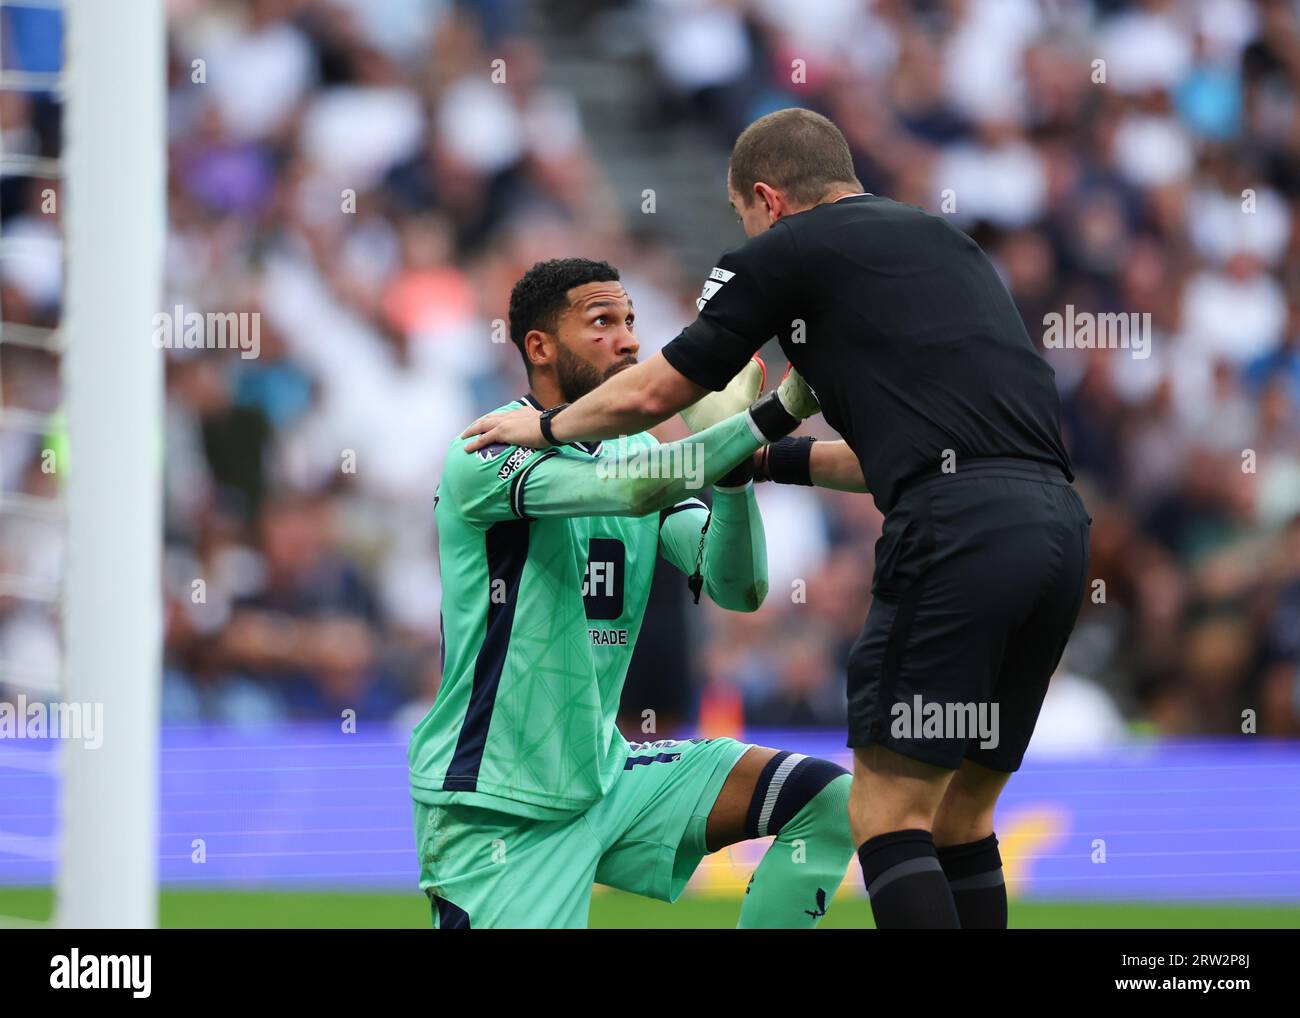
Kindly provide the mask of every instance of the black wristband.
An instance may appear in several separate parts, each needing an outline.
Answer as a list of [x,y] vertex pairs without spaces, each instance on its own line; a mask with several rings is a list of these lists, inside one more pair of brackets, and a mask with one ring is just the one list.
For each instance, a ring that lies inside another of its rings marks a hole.
[[790,434],[799,426],[800,420],[792,416],[781,403],[776,390],[774,390],[751,405],[749,412],[753,424],[769,442],[774,442]]
[[809,436],[784,438],[770,445],[765,460],[766,472],[769,479],[775,483],[792,484],[808,486],[814,485],[810,475],[811,464],[811,448],[816,439]]
[[754,475],[753,457],[749,456],[734,467],[726,474],[713,483],[715,487],[738,488],[743,486],[753,479]]
[[552,431],[552,420],[560,411],[568,406],[568,403],[564,403],[543,412],[539,418],[539,427],[543,438],[551,447],[560,444],[554,437]]

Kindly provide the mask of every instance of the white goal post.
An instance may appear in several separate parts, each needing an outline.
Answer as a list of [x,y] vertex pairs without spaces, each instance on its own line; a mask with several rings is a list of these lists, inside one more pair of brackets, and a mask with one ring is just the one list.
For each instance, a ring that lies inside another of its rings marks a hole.
[[64,315],[63,393],[67,424],[69,460],[65,491],[68,527],[63,599],[64,668],[62,696],[70,703],[103,703],[103,745],[92,749],[77,740],[65,740],[55,920],[60,927],[149,927],[157,923],[158,726],[162,627],[160,582],[163,353],[151,344],[151,323],[161,304],[165,208],[165,36],[163,0],[68,0],[65,6],[64,237],[67,270]]

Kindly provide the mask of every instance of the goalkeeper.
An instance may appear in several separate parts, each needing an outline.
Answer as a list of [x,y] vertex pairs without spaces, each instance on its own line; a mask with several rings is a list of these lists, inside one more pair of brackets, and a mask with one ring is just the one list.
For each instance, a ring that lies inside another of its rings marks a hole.
[[[797,375],[750,408],[763,383],[761,362],[753,360],[726,389],[682,412],[695,436],[666,446],[644,433],[605,443],[577,443],[540,451],[494,444],[466,456],[458,439],[446,461],[435,507],[443,588],[443,681],[436,703],[411,736],[409,763],[422,886],[438,928],[584,927],[594,882],[665,901],[675,901],[703,856],[746,838],[776,837],[752,878],[740,915],[740,927],[812,927],[825,912],[854,851],[846,816],[849,774],[828,761],[719,738],[629,744],[614,726],[621,691],[646,604],[658,554],[690,576],[691,589],[729,610],[754,611],[767,589],[764,535],[750,480],[753,453],[818,409]],[[511,292],[510,331],[525,360],[531,391],[510,405],[545,410],[576,399],[636,361],[632,306],[613,266],[571,258],[533,265]],[[690,492],[714,484],[712,513]]]

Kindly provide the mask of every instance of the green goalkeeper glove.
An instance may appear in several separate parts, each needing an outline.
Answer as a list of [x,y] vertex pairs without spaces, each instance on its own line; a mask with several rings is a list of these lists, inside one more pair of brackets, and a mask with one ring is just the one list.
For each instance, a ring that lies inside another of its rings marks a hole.
[[820,405],[814,392],[798,372],[790,366],[777,389],[755,402],[749,410],[752,423],[768,442],[774,442],[788,435],[796,429],[801,421],[820,412]]
[[694,435],[738,413],[745,411],[758,397],[765,383],[767,369],[759,355],[754,355],[729,383],[720,391],[708,393],[695,403],[680,411],[680,416]]
[[[766,365],[756,353],[728,384],[721,391],[709,393],[693,404],[679,412],[681,417],[693,434],[698,433],[739,413],[746,411],[762,391],[766,377]],[[753,475],[753,459],[748,457],[715,483],[715,487],[741,487],[750,481]]]

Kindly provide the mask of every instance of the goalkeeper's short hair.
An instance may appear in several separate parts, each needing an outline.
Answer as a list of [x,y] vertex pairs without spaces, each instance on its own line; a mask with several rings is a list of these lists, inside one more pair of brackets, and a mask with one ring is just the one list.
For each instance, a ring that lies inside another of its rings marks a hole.
[[544,260],[535,264],[518,280],[512,290],[509,307],[510,336],[524,360],[526,370],[530,378],[532,373],[524,344],[525,336],[534,329],[554,333],[557,316],[567,308],[567,294],[570,289],[587,283],[616,281],[620,279],[619,271],[607,262],[580,258]]

